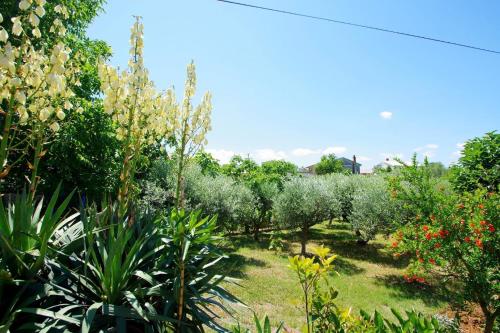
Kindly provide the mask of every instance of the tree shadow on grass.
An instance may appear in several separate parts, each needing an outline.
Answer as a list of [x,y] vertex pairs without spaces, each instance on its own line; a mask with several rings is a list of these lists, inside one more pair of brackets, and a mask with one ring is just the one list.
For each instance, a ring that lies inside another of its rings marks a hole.
[[[334,233],[327,232],[323,229],[317,228],[312,228],[310,231],[310,240],[328,247],[332,250],[332,252],[342,257],[357,260],[365,261],[376,264],[397,268],[406,268],[409,262],[407,257],[394,258],[383,243],[369,242],[364,245],[357,244],[357,238],[352,231],[344,229],[338,230],[336,228]],[[296,233],[295,237],[299,237],[300,234]]]
[[246,267],[252,266],[261,267],[266,267],[267,265],[265,261],[258,259],[246,257],[242,255],[234,253],[228,254],[227,260],[221,260],[220,271],[227,276],[235,278],[243,278],[247,276],[245,272]]
[[360,274],[366,271],[365,270],[365,269],[358,266],[347,260],[340,257],[339,257],[334,260],[333,265],[334,263],[335,272],[336,272],[342,275],[351,275]]
[[382,276],[376,278],[376,284],[385,286],[391,289],[391,296],[397,299],[420,299],[428,306],[438,306],[442,303],[451,301],[449,294],[445,288],[441,288],[425,284],[413,283],[409,283],[404,280],[402,276],[394,274],[390,275]]

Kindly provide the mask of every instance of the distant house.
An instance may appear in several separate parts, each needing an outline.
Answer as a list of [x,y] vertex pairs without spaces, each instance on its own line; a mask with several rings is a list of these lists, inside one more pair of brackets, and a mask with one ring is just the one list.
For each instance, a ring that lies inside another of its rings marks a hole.
[[[344,157],[337,158],[342,161],[343,167],[352,172],[354,168],[354,173],[356,174],[360,174],[361,164],[356,162],[356,158],[357,157],[353,156],[354,161]],[[299,168],[299,174],[303,175],[304,176],[311,176],[316,174],[315,170],[317,163],[306,167]]]

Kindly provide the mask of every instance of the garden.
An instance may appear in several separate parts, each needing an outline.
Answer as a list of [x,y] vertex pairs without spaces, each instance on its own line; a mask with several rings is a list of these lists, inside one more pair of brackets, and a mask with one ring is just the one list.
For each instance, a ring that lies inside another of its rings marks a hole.
[[414,159],[367,175],[354,174],[342,167],[334,154],[322,158],[316,176],[302,176],[296,164],[279,159],[261,163],[237,155],[224,165],[204,149],[211,129],[212,93],[198,94],[195,62],[187,64],[185,87],[181,92],[170,89],[161,91],[155,86],[144,63],[144,26],[139,16],[131,20],[130,57],[126,70],[110,65],[111,48],[105,43],[86,37],[86,28],[101,11],[105,0],[7,0],[0,3],[0,202],[0,332],[390,332],[499,332],[500,303],[500,217],[500,134],[493,131],[467,141],[456,165],[442,171],[426,159]]

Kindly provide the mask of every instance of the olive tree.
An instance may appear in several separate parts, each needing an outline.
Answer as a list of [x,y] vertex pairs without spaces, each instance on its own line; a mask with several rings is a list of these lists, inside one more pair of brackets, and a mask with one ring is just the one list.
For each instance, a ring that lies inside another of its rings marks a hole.
[[374,238],[377,232],[381,230],[388,230],[394,218],[395,212],[395,203],[391,198],[388,190],[386,181],[381,177],[373,176],[361,179],[352,196],[352,209],[349,218],[352,227],[359,239],[358,243],[365,244]]
[[201,210],[203,214],[212,215],[217,215],[219,225],[226,231],[234,231],[251,222],[255,217],[255,211],[256,201],[252,191],[245,186],[236,182],[228,176],[220,175],[214,177],[207,175],[203,175],[200,167],[196,165],[190,165],[185,172],[185,192],[187,203],[191,208]]
[[325,179],[321,177],[311,177],[309,178],[295,178],[284,184],[284,189],[277,197],[274,203],[274,215],[277,222],[286,227],[293,228],[299,228],[301,236],[301,254],[306,254],[306,246],[308,238],[309,230],[312,226],[325,220],[330,216],[332,212],[331,207],[340,206],[337,198],[330,192]]

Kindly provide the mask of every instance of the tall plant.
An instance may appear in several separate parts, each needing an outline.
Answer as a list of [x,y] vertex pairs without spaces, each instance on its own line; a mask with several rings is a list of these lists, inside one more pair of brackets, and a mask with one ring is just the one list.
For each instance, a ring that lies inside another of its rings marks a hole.
[[117,69],[103,63],[99,67],[99,75],[101,79],[101,85],[104,95],[104,110],[111,115],[116,127],[116,137],[122,142],[124,159],[120,176],[121,185],[118,194],[118,200],[120,204],[119,212],[121,216],[125,215],[129,206],[129,202],[133,195],[131,191],[132,182],[136,172],[137,162],[145,146],[153,144],[166,138],[174,132],[176,107],[174,103],[173,91],[158,92],[148,76],[148,72],[144,65],[143,50],[144,46],[143,35],[143,26],[138,16],[132,28],[130,41],[131,45],[130,52],[129,69],[120,73]]
[[9,32],[1,14],[0,15],[0,35],[0,112],[2,132],[0,143],[0,179],[7,177],[11,169],[16,165],[26,163],[31,171],[31,176],[29,180],[30,197],[34,198],[35,192],[40,180],[38,173],[40,161],[46,153],[46,145],[60,128],[60,123],[64,121],[67,110],[74,108],[74,94],[71,87],[79,84],[77,77],[79,70],[77,58],[63,41],[66,31],[63,21],[69,17],[69,13],[65,6],[57,5],[54,9],[56,16],[49,31],[53,36],[53,40],[50,44],[43,38],[39,27],[41,18],[45,15],[45,0],[28,1],[23,0],[18,3],[21,15],[11,18],[12,24]]

